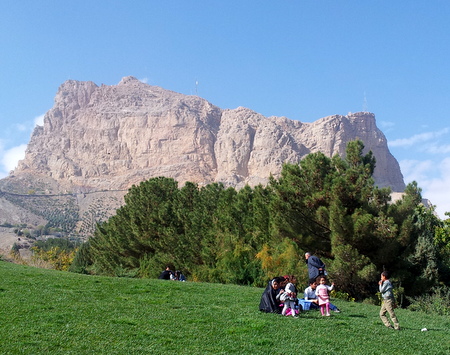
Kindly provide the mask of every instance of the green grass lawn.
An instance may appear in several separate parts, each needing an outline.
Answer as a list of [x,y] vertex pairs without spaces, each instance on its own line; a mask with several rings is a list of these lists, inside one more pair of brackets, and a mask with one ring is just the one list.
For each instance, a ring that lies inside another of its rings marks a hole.
[[[450,319],[401,309],[396,311],[403,330],[396,331],[385,328],[378,317],[379,307],[363,304],[332,300],[343,311],[330,317],[322,317],[319,311],[304,312],[296,319],[279,315],[261,313],[258,309],[262,289],[230,285],[89,276],[34,268],[0,261],[0,354],[218,354],[450,354]],[[428,332],[421,332],[421,328],[427,328]]]

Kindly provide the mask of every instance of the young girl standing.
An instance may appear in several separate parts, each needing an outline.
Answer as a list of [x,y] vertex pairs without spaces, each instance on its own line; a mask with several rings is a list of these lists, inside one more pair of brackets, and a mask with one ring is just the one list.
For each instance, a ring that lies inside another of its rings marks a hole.
[[334,289],[334,284],[333,282],[331,286],[326,285],[327,280],[325,276],[321,276],[317,278],[318,282],[318,285],[316,289],[316,293],[322,316],[327,315],[325,316],[330,316],[330,311],[329,313],[330,307],[329,292]]

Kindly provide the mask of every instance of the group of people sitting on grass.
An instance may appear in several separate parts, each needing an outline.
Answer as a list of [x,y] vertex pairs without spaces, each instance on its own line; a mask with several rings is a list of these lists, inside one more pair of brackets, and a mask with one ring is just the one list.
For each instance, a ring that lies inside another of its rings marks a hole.
[[317,257],[308,252],[304,255],[308,267],[309,279],[309,285],[304,291],[304,297],[299,299],[296,285],[297,281],[296,277],[292,275],[279,276],[272,279],[267,286],[262,295],[259,308],[263,312],[277,313],[297,317],[301,310],[320,309],[322,316],[330,316],[330,310],[336,312],[341,312],[336,306],[330,303],[330,298],[329,293],[334,289],[334,282],[330,287],[327,283],[325,264]]
[[[276,313],[295,317],[303,310],[320,309],[322,316],[330,316],[330,311],[341,312],[338,308],[330,302],[329,292],[333,290],[335,284],[327,285],[325,265],[319,258],[308,252],[304,255],[308,267],[309,281],[309,286],[304,291],[304,297],[299,299],[296,284],[297,281],[295,275],[288,275],[276,277],[271,280],[262,294],[259,308],[261,312]],[[389,274],[386,270],[381,273],[381,278],[378,284],[380,293],[382,300],[380,312],[380,317],[384,325],[390,329],[400,330],[399,322],[394,311],[397,307],[392,284],[389,279]],[[389,313],[390,321],[385,313]]]
[[338,308],[330,302],[329,292],[334,288],[334,284],[328,286],[326,276],[320,276],[315,280],[310,280],[309,286],[304,291],[304,297],[299,299],[296,284],[297,281],[295,275],[286,275],[273,278],[268,284],[261,297],[259,309],[263,312],[277,313],[287,316],[297,317],[300,312],[315,309],[320,309],[323,316],[330,316],[330,311],[341,312]]
[[181,281],[185,282],[186,281],[186,277],[178,270],[174,272],[174,271],[171,270],[169,266],[167,266],[165,270],[163,270],[159,276],[159,279],[170,280],[177,281]]

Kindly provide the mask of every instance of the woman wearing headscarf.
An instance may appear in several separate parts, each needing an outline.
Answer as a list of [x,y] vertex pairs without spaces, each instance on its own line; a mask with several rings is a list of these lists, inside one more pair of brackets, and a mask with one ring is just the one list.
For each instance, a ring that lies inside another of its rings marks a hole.
[[280,291],[280,285],[282,281],[280,277],[277,277],[271,280],[270,280],[267,286],[262,295],[259,307],[260,311],[268,313],[281,313],[281,309],[279,306],[280,302],[277,298],[277,296]]

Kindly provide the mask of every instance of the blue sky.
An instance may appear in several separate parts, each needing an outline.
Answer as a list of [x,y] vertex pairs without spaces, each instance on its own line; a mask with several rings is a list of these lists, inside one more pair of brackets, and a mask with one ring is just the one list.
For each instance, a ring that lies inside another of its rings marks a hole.
[[416,180],[423,191],[423,196],[431,200],[442,219],[445,211],[450,211],[450,124],[447,116],[450,111],[450,1],[446,0],[393,0],[365,1],[357,0],[239,1],[190,0],[170,1],[137,0],[131,1],[98,0],[94,1],[0,0],[0,155],[0,177],[5,177],[22,157],[34,126],[42,123],[43,114],[50,109],[59,86],[68,79],[111,85],[118,83],[122,77],[132,75],[147,83],[185,94],[196,94],[222,108],[248,107],[266,116],[283,116],[308,123],[329,115],[367,110],[375,114],[378,126],[386,135],[391,152],[399,161],[406,183]]

